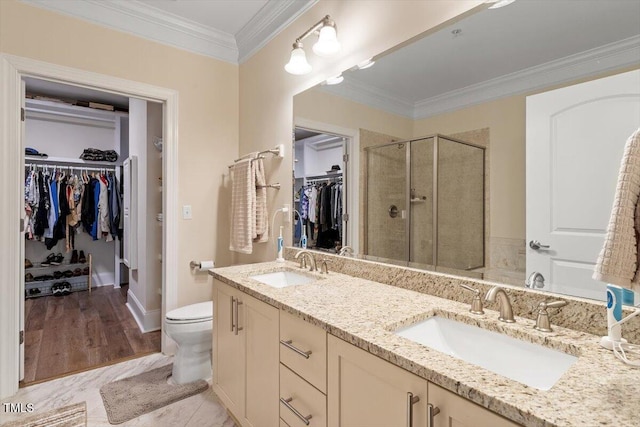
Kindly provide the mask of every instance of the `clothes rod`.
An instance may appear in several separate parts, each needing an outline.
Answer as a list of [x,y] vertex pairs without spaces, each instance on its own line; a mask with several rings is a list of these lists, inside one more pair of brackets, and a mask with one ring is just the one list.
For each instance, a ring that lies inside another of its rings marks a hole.
[[115,171],[115,167],[90,167],[71,165],[42,164],[26,163],[25,167],[38,169],[39,168],[64,169],[68,170],[91,171],[111,171],[111,172]]

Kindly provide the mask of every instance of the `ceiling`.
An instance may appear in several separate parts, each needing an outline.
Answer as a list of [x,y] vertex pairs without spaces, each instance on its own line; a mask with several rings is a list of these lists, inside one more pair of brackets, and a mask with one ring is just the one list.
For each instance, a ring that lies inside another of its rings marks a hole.
[[[526,80],[514,86],[516,92],[523,89],[527,90],[544,80],[544,84],[555,83],[567,78],[567,73],[561,74],[558,81],[548,82],[546,78],[552,68],[576,68],[568,73],[575,79],[573,72],[587,71],[583,64],[575,58],[582,55],[587,59],[600,62],[599,72],[603,67],[613,65],[608,62],[621,46],[629,50],[628,60],[640,66],[640,0],[518,0],[507,7],[480,11],[441,30],[380,58],[372,68],[346,73],[344,84],[323,87],[328,91],[362,102],[367,99],[378,98],[378,103],[395,112],[414,118],[426,117],[419,107],[438,101],[440,105],[449,95],[474,89],[477,96],[493,96],[493,83],[497,86],[516,79]],[[604,47],[603,52],[593,52]]]
[[236,64],[244,62],[299,16],[315,4],[318,0],[54,0],[20,0],[25,3],[68,15],[182,49]]

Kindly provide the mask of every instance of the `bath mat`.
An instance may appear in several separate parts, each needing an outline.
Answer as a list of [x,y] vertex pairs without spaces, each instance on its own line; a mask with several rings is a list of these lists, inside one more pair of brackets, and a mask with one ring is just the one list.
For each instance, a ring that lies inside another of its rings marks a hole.
[[43,413],[34,413],[28,416],[6,423],[0,425],[0,427],[86,427],[87,423],[87,419],[86,402],[79,403],[47,411]]
[[109,383],[101,387],[100,391],[109,422],[113,424],[119,424],[183,399],[200,393],[208,389],[209,385],[206,380],[199,380],[191,383],[179,385],[172,385],[167,383],[167,379],[171,374],[173,365],[169,364],[138,375]]

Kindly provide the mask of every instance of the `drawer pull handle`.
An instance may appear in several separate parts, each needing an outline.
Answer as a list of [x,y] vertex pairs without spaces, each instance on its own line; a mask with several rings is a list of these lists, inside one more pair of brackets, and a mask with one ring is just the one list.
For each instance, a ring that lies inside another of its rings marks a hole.
[[294,399],[291,397],[286,399],[282,398],[279,399],[282,404],[283,404],[301,420],[305,425],[309,425],[310,424],[309,420],[312,419],[312,415],[305,416],[303,415],[290,404],[290,402]]
[[412,392],[407,392],[407,412],[406,416],[407,420],[407,427],[413,427],[413,406],[414,404],[419,402],[420,400],[419,396],[414,396]]
[[231,297],[230,300],[230,318],[231,332],[234,332],[235,326],[234,322],[235,320],[234,314],[235,304],[235,297]]
[[438,407],[434,407],[433,405],[429,403],[427,407],[427,427],[433,427],[434,425],[434,417],[440,413],[440,409]]
[[285,340],[280,340],[281,344],[295,352],[301,356],[309,360],[309,356],[313,353],[312,352],[311,350],[305,351],[298,348],[293,345],[291,340],[283,341]]

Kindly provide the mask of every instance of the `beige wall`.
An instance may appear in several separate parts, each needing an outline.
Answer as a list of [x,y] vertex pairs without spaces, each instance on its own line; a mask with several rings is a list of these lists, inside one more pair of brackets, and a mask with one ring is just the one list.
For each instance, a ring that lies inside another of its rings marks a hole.
[[517,96],[486,103],[434,117],[416,121],[414,125],[414,137],[438,133],[449,135],[488,127],[490,132],[489,162],[490,166],[489,183],[490,193],[490,221],[489,228],[491,236],[507,238],[524,238],[525,230],[525,96]]
[[[269,191],[268,202],[272,212],[284,203],[290,203],[292,187],[291,176],[292,162],[291,143],[291,133],[293,125],[293,96],[358,63],[419,35],[483,3],[481,0],[458,1],[334,1],[322,0],[284,30],[251,58],[240,66],[240,152],[245,153],[269,148],[283,142],[287,148],[284,159],[267,160],[267,181],[282,183],[281,191]],[[304,76],[294,76],[285,72],[283,68],[288,59],[293,41],[308,28],[326,14],[330,14],[337,24],[342,51],[337,58],[328,60],[316,57],[308,48],[308,58],[314,69],[311,74]],[[253,255],[238,255],[234,258],[238,262],[249,262],[275,259],[275,247],[271,241],[268,245],[255,245]],[[291,239],[287,237],[285,242],[290,245]],[[280,224],[277,217],[276,227]],[[291,236],[289,229],[286,236]]]
[[[238,66],[187,52],[21,3],[14,0],[0,0],[0,52],[39,60],[172,89],[179,92],[178,155],[178,205],[191,204],[193,209],[193,220],[178,220],[179,253],[178,266],[178,304],[182,305],[211,298],[211,289],[204,274],[192,275],[188,265],[190,260],[215,259],[218,266],[231,263],[228,247],[228,194],[223,188],[227,166],[238,155],[238,105],[239,81]],[[275,144],[275,140],[271,137],[260,139],[266,145]]]

